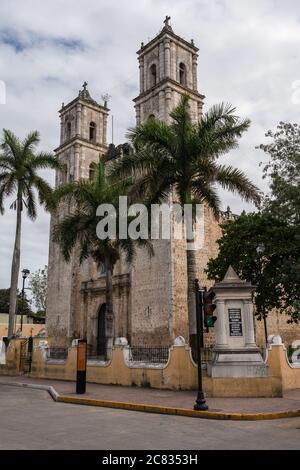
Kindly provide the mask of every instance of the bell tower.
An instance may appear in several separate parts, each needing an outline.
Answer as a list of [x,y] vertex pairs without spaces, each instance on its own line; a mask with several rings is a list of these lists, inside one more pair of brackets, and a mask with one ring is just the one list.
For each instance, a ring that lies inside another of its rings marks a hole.
[[79,91],[78,97],[66,105],[63,104],[59,112],[60,116],[60,146],[54,150],[59,159],[65,163],[66,167],[65,174],[61,173],[57,174],[58,179],[55,184],[58,185],[62,182],[76,180],[89,177],[89,168],[92,163],[98,160],[99,154],[104,154],[107,150],[107,140],[106,142],[108,110],[106,106],[99,105],[91,96],[87,88],[87,82],[84,82],[83,89]]
[[[94,170],[94,163],[98,161],[100,155],[104,155],[108,149],[106,137],[107,131],[107,122],[109,110],[106,105],[102,106],[92,98],[87,88],[87,82],[85,82],[77,97],[67,104],[63,104],[59,112],[60,116],[60,145],[55,150],[55,154],[65,166],[64,170],[56,172],[56,187],[69,182],[92,178]],[[81,279],[89,277],[88,266],[83,264],[81,267],[75,250],[69,263],[65,263],[59,246],[52,241],[51,236],[54,225],[64,216],[69,213],[69,206],[61,204],[56,213],[51,216],[48,273],[48,285],[46,327],[48,335],[54,338],[57,344],[68,344],[68,340],[77,334],[84,335],[82,313],[80,306],[80,295]]]
[[[155,254],[150,261],[145,250],[141,250],[132,270],[131,277],[132,286],[131,293],[132,328],[131,340],[133,344],[167,345],[172,343],[176,336],[182,335],[188,340],[193,331],[194,326],[189,324],[187,305],[187,285],[186,244],[185,240],[176,240],[172,235],[170,240],[153,240],[153,246]],[[198,50],[193,41],[189,42],[175,34],[170,24],[170,17],[167,15],[162,29],[158,35],[144,46],[143,42],[138,52],[140,83],[140,94],[134,99],[137,125],[141,124],[151,117],[155,117],[169,124],[171,119],[169,115],[179,102],[182,95],[187,94],[190,98],[189,102],[192,121],[196,123],[201,119],[204,96],[198,92],[197,77],[197,66]],[[173,235],[176,225],[176,221],[171,216],[170,225]]]
[[197,67],[198,49],[194,44],[193,39],[189,42],[175,34],[170,24],[170,18],[168,15],[164,21],[164,26],[159,34],[152,40],[145,45],[142,43],[138,52],[138,56],[140,76],[140,95],[134,99],[136,114],[136,120],[137,124],[141,124],[147,119],[154,116],[166,122],[170,122],[169,114],[173,108],[177,105],[182,95],[187,94],[190,98],[191,116],[193,121],[197,122],[201,116],[204,96],[198,93],[197,76]]

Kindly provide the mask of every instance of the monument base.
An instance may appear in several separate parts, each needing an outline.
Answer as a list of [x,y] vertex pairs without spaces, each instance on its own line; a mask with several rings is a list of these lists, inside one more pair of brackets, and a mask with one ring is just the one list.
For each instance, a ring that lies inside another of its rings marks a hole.
[[233,349],[229,350],[216,348],[214,351],[215,355],[212,363],[207,365],[207,375],[214,378],[236,378],[249,377],[247,378],[256,377],[268,377],[268,367],[264,362],[260,352],[258,348],[251,348]]

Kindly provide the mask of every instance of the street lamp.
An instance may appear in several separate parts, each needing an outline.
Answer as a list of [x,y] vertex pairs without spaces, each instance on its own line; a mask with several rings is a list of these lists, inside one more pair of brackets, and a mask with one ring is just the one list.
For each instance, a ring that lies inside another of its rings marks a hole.
[[[258,245],[256,249],[256,252],[259,259],[259,263],[260,277],[262,280],[263,268],[262,261],[262,257],[265,251],[265,246],[262,242],[262,244]],[[264,300],[262,300],[262,313],[264,325],[265,339],[266,348],[268,345],[268,339],[267,324],[265,311],[265,307]]]
[[23,323],[24,305],[25,291],[25,281],[29,274],[30,274],[30,270],[26,269],[23,269],[22,272],[23,281],[22,290],[22,297],[21,314],[21,331],[22,333]]
[[197,339],[197,349],[198,383],[198,390],[196,402],[194,406],[194,410],[200,411],[204,411],[208,410],[203,390],[202,381],[202,366],[201,351],[201,347],[203,347],[203,291],[200,290],[198,278],[195,282],[196,307],[196,317]]

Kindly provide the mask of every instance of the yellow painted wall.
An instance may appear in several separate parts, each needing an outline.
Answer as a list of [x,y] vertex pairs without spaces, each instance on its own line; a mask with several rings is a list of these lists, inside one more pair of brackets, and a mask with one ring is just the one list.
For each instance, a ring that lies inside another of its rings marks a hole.
[[[191,358],[189,346],[173,346],[170,351],[169,363],[162,367],[136,367],[125,363],[123,348],[118,346],[112,350],[112,359],[104,365],[94,365],[88,364],[87,371],[87,381],[93,383],[148,387],[160,389],[197,390],[197,368]],[[272,378],[251,378],[233,379],[215,378],[207,377],[204,370],[203,385],[207,396],[239,397],[241,396],[254,397],[281,396],[281,389],[274,387]],[[42,350],[38,349],[34,352],[34,361],[31,376],[40,377],[51,379],[76,380],[76,363],[77,353],[76,348],[70,348],[67,362],[52,361],[44,362]]]
[[[186,346],[173,346],[170,350],[169,360],[166,365],[159,367],[134,366],[126,362],[126,348],[115,347],[112,352],[112,359],[104,364],[88,363],[87,372],[87,381],[102,384],[112,384],[128,386],[147,386],[158,389],[197,390],[197,368],[191,358],[190,348]],[[274,345],[269,349],[267,363],[269,367],[270,376],[266,378],[215,378],[207,377],[204,370],[203,384],[205,392],[208,397],[281,397],[284,390],[300,388],[300,369],[292,368],[287,361],[284,345]],[[46,352],[39,347],[40,338],[35,338],[31,376],[36,377],[59,380],[76,380],[76,369],[77,351],[75,347],[69,349],[67,361],[46,360]],[[12,375],[21,373],[19,366],[20,360],[20,340],[12,340],[7,352],[7,366],[0,366],[0,374],[7,374]]]
[[[23,324],[23,328],[22,330],[23,336],[28,337],[32,334],[32,336],[36,336],[39,332],[45,328],[45,325],[41,324]],[[0,338],[5,337],[7,337],[8,332],[8,328],[7,324],[0,324]],[[16,331],[20,328],[20,324],[18,323],[16,327]]]

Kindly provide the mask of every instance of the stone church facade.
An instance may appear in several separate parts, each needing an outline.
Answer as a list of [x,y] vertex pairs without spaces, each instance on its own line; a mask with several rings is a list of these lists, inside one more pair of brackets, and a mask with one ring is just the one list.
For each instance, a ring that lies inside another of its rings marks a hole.
[[[189,321],[187,307],[187,285],[186,244],[184,240],[171,240],[154,241],[155,254],[151,259],[145,250],[139,250],[134,265],[128,266],[122,258],[114,268],[113,284],[115,331],[115,337],[126,337],[131,345],[165,346],[171,344],[179,334],[188,340],[190,333],[194,333],[194,326]],[[69,264],[64,261],[58,247],[50,238],[48,292],[46,326],[48,334],[57,345],[68,344],[71,339],[78,337],[86,338],[91,349],[103,355],[107,342],[105,315],[105,273],[90,259],[79,265],[76,249]],[[190,96],[191,115],[194,123],[201,118],[204,96],[198,91],[197,76],[197,66],[198,50],[193,41],[189,42],[176,35],[166,19],[165,25],[159,34],[147,44],[142,44],[138,52],[140,93],[134,100],[137,125],[154,116],[169,123],[169,113],[177,104],[184,93]],[[66,182],[92,177],[93,163],[97,161],[100,155],[107,160],[116,156],[122,157],[122,152],[126,151],[126,145],[117,147],[107,144],[107,123],[109,111],[105,102],[103,106],[92,99],[85,83],[77,98],[60,109],[61,134],[59,147],[55,151],[60,160],[66,164],[66,170],[56,174],[56,186]],[[212,285],[207,279],[204,270],[208,260],[217,254],[217,240],[221,235],[221,229],[209,209],[205,206],[203,217],[204,224],[203,245],[196,253],[198,277],[202,285]],[[69,210],[62,206],[51,222],[51,232],[55,223]],[[222,217],[231,217],[230,211]],[[213,341],[212,335],[206,341]],[[171,220],[173,231],[175,223]]]

